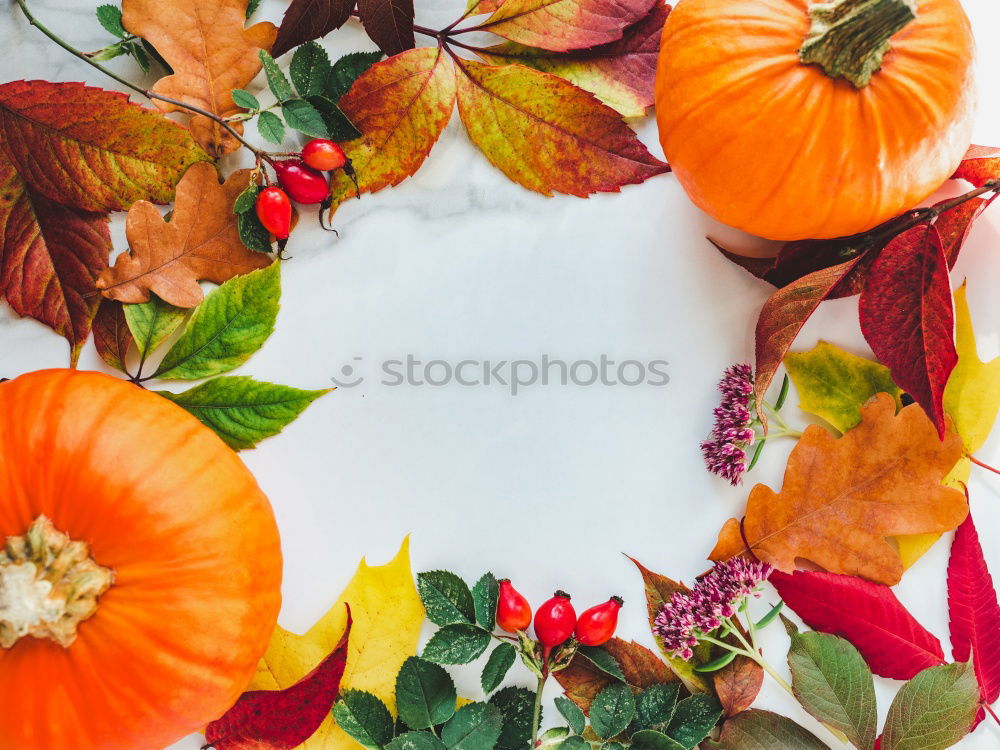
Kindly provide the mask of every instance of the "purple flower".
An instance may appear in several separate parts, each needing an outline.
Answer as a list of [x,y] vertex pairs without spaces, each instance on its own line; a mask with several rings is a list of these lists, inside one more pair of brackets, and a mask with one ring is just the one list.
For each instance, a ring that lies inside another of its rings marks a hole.
[[718,386],[723,400],[714,410],[715,423],[710,437],[700,444],[705,463],[709,471],[726,479],[734,486],[740,483],[747,467],[747,450],[754,442],[753,418],[749,407],[753,386],[753,376],[751,366],[743,362],[728,368]]
[[752,595],[757,595],[757,589],[770,575],[772,568],[769,564],[736,557],[724,562],[716,563],[712,570],[701,579],[689,593],[676,592],[670,600],[661,606],[654,620],[653,630],[666,649],[681,659],[687,660],[691,658],[701,636],[711,633],[723,624],[723,620],[733,616],[743,600]]

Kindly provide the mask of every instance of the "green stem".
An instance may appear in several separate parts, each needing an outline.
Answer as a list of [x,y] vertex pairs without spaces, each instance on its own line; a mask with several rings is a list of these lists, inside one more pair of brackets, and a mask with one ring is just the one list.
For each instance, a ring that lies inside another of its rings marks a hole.
[[791,687],[788,683],[782,676],[778,674],[757,649],[747,641],[738,628],[733,627],[732,633],[745,649],[743,655],[747,656],[753,660],[769,674],[775,682],[785,690],[790,696],[795,697]]
[[542,696],[546,679],[543,677],[538,678],[537,689],[533,709],[531,743],[531,750],[537,746],[540,725]]
[[819,65],[829,77],[844,77],[856,88],[861,89],[870,82],[871,76],[881,68],[884,56],[890,48],[890,38],[913,20],[917,12],[915,0],[832,0],[828,2],[815,2],[810,5],[809,12],[811,27],[798,54],[802,63]]
[[120,84],[151,100],[158,100],[208,118],[217,123],[247,148],[256,155],[266,157],[265,153],[244,139],[242,135],[219,116],[205,109],[168,97],[164,96],[142,87],[120,76],[98,62],[89,58],[87,54],[69,44],[37,20],[27,7],[26,0],[15,0],[21,11],[29,23],[63,49],[85,62]]

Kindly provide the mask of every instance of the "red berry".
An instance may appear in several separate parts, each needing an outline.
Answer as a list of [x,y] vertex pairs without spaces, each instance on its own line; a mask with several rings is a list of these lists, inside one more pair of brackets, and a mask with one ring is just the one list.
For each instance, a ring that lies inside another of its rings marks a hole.
[[302,159],[308,166],[321,171],[329,171],[339,169],[346,164],[347,158],[342,148],[335,142],[325,139],[314,139],[305,145],[302,151]]
[[613,636],[617,626],[619,612],[624,602],[620,597],[614,596],[606,602],[587,609],[579,616],[576,626],[576,638],[582,644],[588,646],[599,646],[609,641]]
[[501,629],[511,633],[521,630],[526,630],[532,619],[532,611],[527,599],[516,590],[508,579],[504,579],[499,582],[499,596],[496,619],[497,624]]
[[301,160],[293,159],[292,160],[276,161],[272,165],[277,175],[279,183],[293,200],[301,204],[314,204],[323,202],[329,195],[329,185],[327,179],[319,172],[305,165]]
[[272,186],[264,189],[258,194],[255,204],[256,215],[264,227],[279,240],[285,239],[289,236],[292,213],[292,207],[288,196],[281,188]]
[[572,636],[576,622],[576,614],[570,600],[570,596],[564,592],[558,590],[554,596],[539,607],[535,616],[534,626],[536,635],[540,643],[548,649],[562,644]]

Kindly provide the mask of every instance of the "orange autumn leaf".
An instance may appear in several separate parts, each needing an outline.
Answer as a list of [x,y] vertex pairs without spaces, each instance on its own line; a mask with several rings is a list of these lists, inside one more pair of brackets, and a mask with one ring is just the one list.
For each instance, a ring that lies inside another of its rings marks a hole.
[[148,302],[152,291],[165,302],[178,307],[190,308],[202,301],[204,295],[197,281],[206,280],[220,284],[234,277],[269,265],[273,261],[269,255],[248,249],[240,239],[233,205],[236,198],[248,184],[250,169],[234,172],[221,186],[214,166],[203,162],[192,166],[177,185],[173,216],[167,223],[154,206],[146,201],[136,202],[129,211],[126,223],[126,235],[131,250],[120,255],[113,266],[100,275],[96,284],[105,297],[127,303]]
[[[245,29],[245,18],[248,0],[123,0],[123,25],[130,33],[148,40],[172,67],[173,74],[160,79],[152,88],[155,93],[201,108],[221,117],[228,117],[242,110],[235,105],[231,95],[232,89],[245,87],[262,70],[258,55],[259,49],[269,49],[275,39],[277,29],[271,22],[262,22]],[[192,135],[211,154],[217,157],[236,150],[240,145],[235,138],[206,116],[194,115],[189,124]],[[153,101],[164,112],[185,111],[182,107],[158,100]],[[242,124],[234,123],[233,127],[242,133]]]
[[[753,554],[784,572],[794,571],[797,559],[807,560],[831,572],[858,576],[889,585],[899,582],[904,568],[897,550],[885,537],[910,534],[939,533],[956,528],[969,512],[964,494],[941,483],[963,453],[961,438],[950,428],[943,441],[918,404],[909,405],[896,414],[894,399],[887,394],[878,394],[861,409],[861,422],[838,439],[822,427],[809,425],[790,456],[780,493],[760,483],[751,492],[742,531]],[[746,551],[738,519],[728,520],[709,559],[723,560]]]

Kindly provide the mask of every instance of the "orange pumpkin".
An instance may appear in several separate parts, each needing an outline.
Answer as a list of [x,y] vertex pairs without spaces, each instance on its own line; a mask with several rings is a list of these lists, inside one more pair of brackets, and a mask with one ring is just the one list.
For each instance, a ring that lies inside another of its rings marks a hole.
[[267,499],[237,456],[192,416],[160,396],[104,374],[57,370],[31,373],[0,385],[0,544],[0,624],[0,750],[147,750],[168,745],[225,713],[247,686],[269,641],[279,609],[282,561],[276,525]]
[[969,22],[958,0],[838,0],[816,4],[805,0],[680,0],[664,25],[656,83],[656,111],[663,150],[681,184],[698,207],[725,223],[769,239],[831,238],[864,231],[928,198],[953,172],[970,143],[974,99],[972,85],[973,42]]

